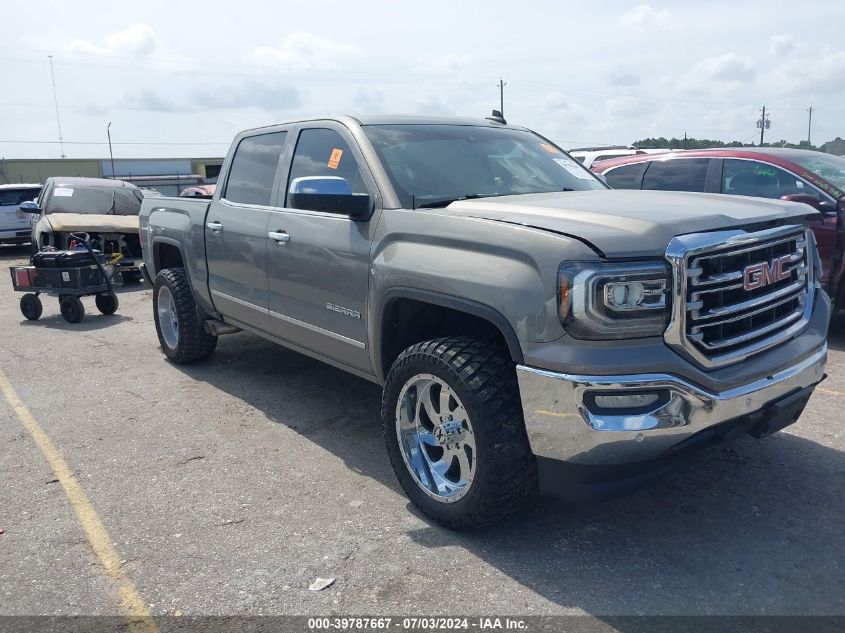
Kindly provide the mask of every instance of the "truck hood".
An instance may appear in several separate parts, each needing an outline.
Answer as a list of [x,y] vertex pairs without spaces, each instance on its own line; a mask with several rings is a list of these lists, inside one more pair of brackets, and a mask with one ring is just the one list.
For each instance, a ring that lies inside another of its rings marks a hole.
[[139,233],[139,219],[137,215],[115,215],[64,213],[54,213],[46,216],[53,232],[66,232],[75,231],[121,233]]
[[766,222],[801,223],[806,216],[819,215],[816,210],[802,203],[716,194],[629,190],[593,190],[576,192],[556,192],[485,198],[454,202],[445,209],[444,213],[521,225],[568,235],[586,242],[606,257],[629,257],[662,254],[673,237],[682,234],[740,227]]

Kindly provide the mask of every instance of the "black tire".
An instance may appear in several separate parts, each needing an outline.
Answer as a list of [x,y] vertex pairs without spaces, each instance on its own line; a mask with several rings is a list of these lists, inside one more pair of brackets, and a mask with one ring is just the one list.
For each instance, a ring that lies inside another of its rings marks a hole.
[[34,321],[39,319],[43,311],[43,305],[38,296],[32,293],[27,293],[22,296],[20,300],[20,308],[21,312],[26,319]]
[[96,295],[95,300],[96,306],[101,313],[105,315],[111,315],[115,313],[119,306],[119,301],[117,295],[113,294],[109,294],[105,295]]
[[[499,346],[467,337],[448,337],[419,343],[402,352],[390,370],[383,393],[382,418],[385,440],[391,464],[407,496],[427,516],[448,528],[457,529],[475,528],[493,523],[519,510],[527,499],[537,491],[536,460],[531,452],[525,428],[514,365],[510,358]],[[430,374],[446,383],[460,399],[472,423],[475,445],[475,473],[468,491],[456,501],[446,502],[433,498],[423,490],[405,463],[397,434],[396,413],[400,394],[404,384],[416,376]]]
[[85,313],[84,305],[79,297],[73,296],[63,296],[60,300],[60,311],[65,320],[70,323],[79,323],[84,319]]
[[[158,337],[163,351],[170,360],[178,364],[189,363],[207,359],[215,350],[217,343],[217,337],[206,332],[199,318],[193,292],[184,269],[174,268],[161,270],[156,278],[153,290],[153,300],[154,318]],[[177,328],[175,343],[169,344],[163,332],[160,321],[159,298],[164,287],[172,297]]]

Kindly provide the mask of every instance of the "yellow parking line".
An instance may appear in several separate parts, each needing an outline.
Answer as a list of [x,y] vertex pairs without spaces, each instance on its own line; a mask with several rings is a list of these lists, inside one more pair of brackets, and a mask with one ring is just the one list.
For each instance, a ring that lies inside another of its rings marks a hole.
[[130,631],[141,633],[158,633],[158,629],[146,605],[134,584],[122,567],[121,560],[105,527],[76,477],[57,448],[38,423],[17,394],[5,373],[0,368],[0,390],[22,424],[30,434],[55,474],[75,512],[89,543],[105,572],[117,584],[120,601],[118,607],[120,614],[127,618]]
[[822,387],[817,387],[815,391],[826,395],[830,395],[836,397],[845,397],[845,392],[827,389]]
[[580,415],[573,413],[561,413],[545,410],[535,410],[534,413],[541,415],[553,417],[564,418],[572,417],[578,419],[582,419]]

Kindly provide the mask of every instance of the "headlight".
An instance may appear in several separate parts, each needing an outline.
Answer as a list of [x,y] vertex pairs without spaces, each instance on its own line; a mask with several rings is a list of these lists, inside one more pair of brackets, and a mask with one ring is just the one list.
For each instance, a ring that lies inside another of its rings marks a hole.
[[559,315],[566,331],[576,338],[598,340],[633,338],[662,335],[668,324],[669,312],[669,270],[667,264],[659,262],[604,263],[598,262],[565,262],[559,267],[558,284]]

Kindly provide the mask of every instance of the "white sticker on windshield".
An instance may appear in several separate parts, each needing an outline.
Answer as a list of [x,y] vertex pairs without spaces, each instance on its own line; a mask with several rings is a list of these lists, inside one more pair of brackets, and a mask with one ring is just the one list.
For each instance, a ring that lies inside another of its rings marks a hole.
[[570,174],[579,179],[592,180],[593,176],[579,164],[571,160],[564,158],[554,158],[553,160],[562,167],[567,170]]
[[58,187],[54,189],[53,194],[54,197],[72,197],[74,192],[73,188],[62,187]]

